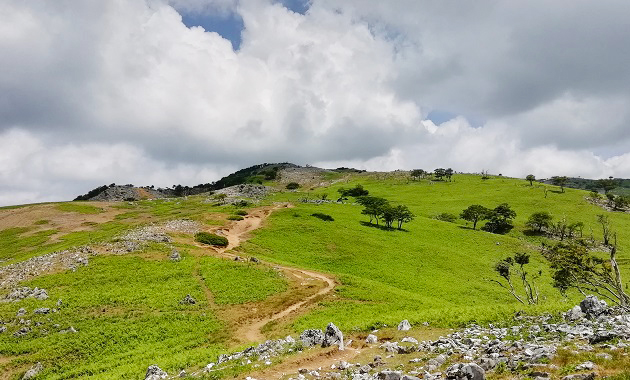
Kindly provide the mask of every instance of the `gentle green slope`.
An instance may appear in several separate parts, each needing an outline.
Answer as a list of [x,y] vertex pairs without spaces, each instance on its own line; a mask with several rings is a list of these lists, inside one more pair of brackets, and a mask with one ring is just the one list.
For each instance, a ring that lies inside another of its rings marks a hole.
[[[585,201],[587,192],[569,189],[562,194],[557,187],[549,186],[546,199],[542,185],[531,186],[523,180],[495,178],[483,182],[478,176],[457,175],[454,182],[376,180],[369,176],[342,186],[347,187],[360,182],[374,195],[388,198],[391,202],[407,204],[418,217],[404,227],[409,231],[386,231],[361,224],[366,218],[358,205],[325,204],[321,205],[298,203],[296,208],[276,212],[271,217],[268,228],[258,231],[255,238],[244,244],[244,251],[273,261],[319,270],[338,275],[343,285],[339,289],[340,300],[326,303],[314,313],[299,320],[295,325],[297,329],[321,325],[331,320],[347,328],[357,327],[364,329],[380,322],[392,324],[405,317],[418,323],[425,321],[445,326],[476,321],[489,321],[508,316],[522,306],[505,291],[486,279],[497,277],[492,268],[496,261],[520,251],[532,252],[531,272],[542,271],[543,277],[537,281],[546,300],[532,311],[555,311],[565,309],[570,305],[550,285],[549,270],[536,250],[542,238],[524,236],[524,223],[532,212],[549,210],[556,218],[565,217],[570,221],[582,221],[586,224],[585,235],[592,228],[596,238],[602,238],[595,216],[606,211]],[[517,212],[516,227],[505,236],[469,229],[463,220],[452,224],[435,220],[431,217],[444,211],[458,215],[468,205],[477,203],[491,208],[505,201]],[[622,259],[626,259],[630,241],[620,233],[630,228],[630,216],[619,213],[608,213],[616,230],[620,232],[619,240]],[[324,222],[310,216],[313,212],[322,212],[335,218],[335,222]],[[328,190],[319,190],[317,194],[328,193],[330,198],[336,197],[336,186]]]

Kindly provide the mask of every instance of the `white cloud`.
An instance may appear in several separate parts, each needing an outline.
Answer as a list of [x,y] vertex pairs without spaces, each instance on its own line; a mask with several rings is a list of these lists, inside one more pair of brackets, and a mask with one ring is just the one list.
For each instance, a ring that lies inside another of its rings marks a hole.
[[[571,2],[571,18],[557,18],[569,3],[533,1],[526,6],[489,0],[466,4],[460,2],[315,0],[305,15],[293,13],[280,4],[263,0],[153,0],[58,2],[8,0],[0,4],[0,12],[8,21],[0,27],[0,126],[0,203],[70,198],[97,185],[110,182],[165,185],[206,183],[236,168],[262,162],[289,161],[382,170],[402,168],[450,166],[467,172],[487,169],[507,175],[525,175],[630,176],[628,122],[629,84],[628,53],[623,42],[630,32],[623,10],[627,3],[613,2],[596,7],[585,1]],[[216,33],[186,27],[176,9],[188,12],[238,12],[245,25],[240,50]],[[437,126],[423,118],[434,109],[464,115]],[[481,126],[471,127],[469,119],[484,120]]]

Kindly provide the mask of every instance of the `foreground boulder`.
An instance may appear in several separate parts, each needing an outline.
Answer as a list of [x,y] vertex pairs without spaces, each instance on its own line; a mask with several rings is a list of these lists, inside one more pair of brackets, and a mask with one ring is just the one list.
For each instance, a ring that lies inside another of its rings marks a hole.
[[316,345],[322,344],[324,337],[322,330],[316,329],[310,329],[302,332],[300,339],[305,346],[308,347]]
[[397,329],[400,331],[407,331],[411,329],[411,326],[408,320],[404,319],[406,320],[401,321]]
[[168,377],[168,374],[157,366],[158,365],[152,365],[148,367],[145,377],[145,380],[157,380],[164,379]]
[[581,302],[579,306],[580,306],[581,310],[587,317],[592,318],[596,317],[604,313],[607,309],[607,305],[605,301],[599,299],[595,296],[589,295]]
[[322,347],[328,347],[334,344],[338,344],[340,350],[344,350],[343,334],[340,329],[331,322],[327,326],[322,343]]
[[447,379],[460,380],[485,380],[485,371],[481,367],[476,364],[472,363],[459,363],[451,366],[447,369],[446,374]]

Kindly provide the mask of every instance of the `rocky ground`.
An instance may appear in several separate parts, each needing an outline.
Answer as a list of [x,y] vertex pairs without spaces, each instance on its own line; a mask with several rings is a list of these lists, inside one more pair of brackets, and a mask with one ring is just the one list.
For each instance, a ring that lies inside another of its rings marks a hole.
[[[69,250],[59,251],[36,257],[20,262],[0,267],[0,290],[5,289],[8,293],[3,300],[16,300],[10,297],[20,282],[29,280],[41,275],[60,270],[74,270],[79,266],[88,265],[90,256],[106,254],[125,254],[136,251],[141,250],[146,243],[151,242],[170,243],[171,239],[166,233],[187,233],[194,234],[202,228],[196,221],[182,219],[180,220],[172,220],[160,225],[152,225],[133,230],[119,237],[112,242],[91,246],[84,246]],[[170,258],[180,257],[175,249]]]
[[[216,362],[209,363],[199,371],[188,373],[184,371],[170,375],[155,366],[149,367],[146,376],[147,380],[181,377],[200,377],[230,366],[247,365],[254,363],[253,368],[269,366],[275,358],[317,346],[327,347],[335,344],[339,350],[352,349],[375,353],[370,361],[352,363],[340,361],[327,367],[299,368],[287,378],[295,380],[317,379],[388,380],[441,379],[464,380],[482,380],[488,377],[530,378],[535,379],[561,378],[565,380],[585,380],[608,374],[609,362],[625,360],[630,350],[630,315],[618,309],[608,307],[595,297],[590,296],[563,315],[563,319],[552,322],[552,316],[526,317],[515,317],[515,323],[508,327],[481,326],[473,325],[431,341],[418,341],[408,321],[402,321],[397,328],[409,335],[397,341],[379,339],[377,330],[368,335],[364,342],[354,342],[344,339],[343,333],[332,323],[324,330],[306,330],[296,340],[292,337],[271,341],[228,355],[221,355]],[[578,362],[561,366],[553,363],[560,356],[566,358],[573,356]],[[594,359],[581,361],[584,354]]]
[[164,198],[167,196],[157,190],[146,187],[139,188],[128,185],[118,185],[109,187],[97,195],[89,199],[91,201],[104,201],[108,202],[117,201],[135,201],[143,199],[153,199]]

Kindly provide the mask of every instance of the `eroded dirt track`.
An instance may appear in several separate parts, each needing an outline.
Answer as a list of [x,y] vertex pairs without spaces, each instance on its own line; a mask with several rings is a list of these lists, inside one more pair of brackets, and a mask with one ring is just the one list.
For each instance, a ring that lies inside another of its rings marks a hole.
[[[288,276],[293,276],[307,281],[318,280],[324,285],[317,292],[276,312],[271,315],[264,318],[254,320],[239,327],[235,333],[235,338],[242,343],[250,343],[264,340],[265,336],[261,332],[262,328],[268,323],[279,320],[299,311],[313,303],[313,301],[329,293],[335,288],[336,284],[335,279],[328,275],[308,270],[299,269],[261,261],[262,264],[266,264],[284,272]],[[216,248],[212,249],[216,254],[220,256],[234,259],[238,256],[229,252],[234,248],[239,246],[242,242],[248,238],[248,233],[261,227],[265,219],[275,210],[289,206],[285,204],[271,207],[252,210],[243,220],[231,223],[227,228],[221,228],[214,231],[226,237],[229,243],[227,247],[223,248]]]

